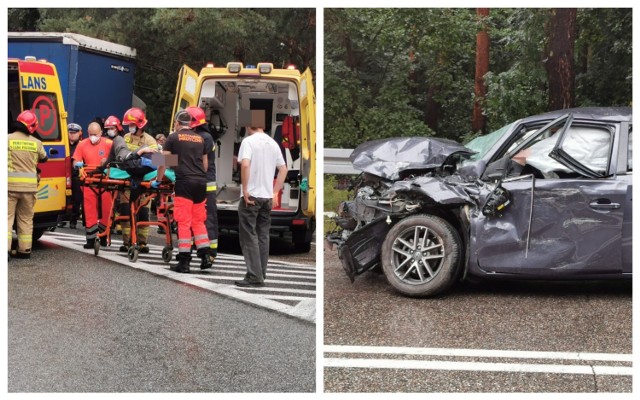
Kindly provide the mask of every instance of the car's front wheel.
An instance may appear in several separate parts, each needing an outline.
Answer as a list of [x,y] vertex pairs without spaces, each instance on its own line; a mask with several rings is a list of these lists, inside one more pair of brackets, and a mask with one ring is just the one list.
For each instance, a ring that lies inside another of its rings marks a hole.
[[421,214],[405,218],[396,224],[388,233],[383,244],[381,252],[381,261],[386,278],[395,289],[408,296],[421,297],[437,295],[447,290],[455,281],[460,263],[462,248],[460,237],[451,224],[439,217]]

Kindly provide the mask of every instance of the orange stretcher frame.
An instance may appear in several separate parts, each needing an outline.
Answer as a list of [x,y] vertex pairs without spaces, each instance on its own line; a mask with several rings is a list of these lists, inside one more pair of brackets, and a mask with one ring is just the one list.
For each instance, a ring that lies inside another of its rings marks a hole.
[[[110,177],[110,168],[105,168],[106,174],[101,171],[98,166],[87,166],[79,169],[79,175],[84,186],[88,187],[98,195],[98,201],[101,202],[101,195],[108,190],[112,201],[111,211],[104,232],[99,232],[94,243],[94,255],[98,255],[101,247],[100,239],[106,237],[107,246],[111,246],[111,231],[113,226],[121,221],[129,221],[131,228],[130,238],[131,242],[127,255],[130,262],[137,262],[140,249],[137,236],[137,229],[141,226],[153,226],[162,227],[165,232],[166,244],[162,251],[162,258],[165,263],[169,263],[172,257],[173,249],[173,240],[171,232],[173,204],[170,200],[174,190],[174,184],[165,178],[158,188],[152,188],[150,182],[142,181],[140,185],[145,191],[134,201],[129,201],[130,209],[130,216],[116,216],[116,206],[119,195],[131,190],[131,179],[117,179]],[[136,221],[136,216],[139,211],[150,203],[155,198],[159,198],[159,203],[156,209],[156,221]]]

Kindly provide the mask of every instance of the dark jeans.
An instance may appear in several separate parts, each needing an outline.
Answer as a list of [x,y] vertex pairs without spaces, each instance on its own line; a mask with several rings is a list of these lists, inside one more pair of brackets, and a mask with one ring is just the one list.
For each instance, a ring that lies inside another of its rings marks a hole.
[[206,224],[207,232],[210,243],[211,255],[217,256],[218,236],[218,223],[217,212],[216,195],[216,191],[208,191],[206,200],[207,216]]
[[269,251],[269,234],[271,222],[271,217],[272,199],[258,198],[250,197],[256,204],[247,206],[241,197],[238,209],[239,221],[239,235],[240,243],[247,269],[247,273],[245,279],[252,282],[263,282],[266,276]]

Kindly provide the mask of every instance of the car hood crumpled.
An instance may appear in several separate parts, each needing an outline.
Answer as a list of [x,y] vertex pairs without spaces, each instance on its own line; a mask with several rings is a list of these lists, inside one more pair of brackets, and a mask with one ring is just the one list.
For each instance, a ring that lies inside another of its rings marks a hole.
[[382,139],[366,142],[360,145],[352,152],[350,159],[354,168],[386,179],[393,180],[399,179],[401,172],[407,170],[427,170],[441,167],[450,156],[456,153],[471,155],[475,152],[452,140],[438,138],[418,137],[399,137],[401,138]]

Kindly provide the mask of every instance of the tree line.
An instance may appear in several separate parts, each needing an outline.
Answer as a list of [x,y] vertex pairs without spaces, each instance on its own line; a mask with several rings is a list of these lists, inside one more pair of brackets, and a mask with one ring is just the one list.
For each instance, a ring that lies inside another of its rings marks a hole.
[[255,65],[259,62],[272,62],[276,68],[283,68],[292,63],[302,71],[309,67],[315,72],[315,52],[316,48],[315,27],[315,9],[229,9],[195,8],[166,9],[106,8],[69,9],[62,8],[8,9],[8,30],[18,32],[71,32],[113,42],[135,48],[137,52],[135,82],[135,92],[146,103],[150,130],[155,131],[165,131],[170,124],[179,69],[185,64],[198,71],[209,61],[221,66],[233,60]]
[[363,141],[386,137],[435,135],[464,142],[480,134],[487,133],[519,118],[557,109],[587,106],[630,106],[632,97],[632,10],[626,9],[326,9],[324,25],[325,143],[326,147],[351,147]]

